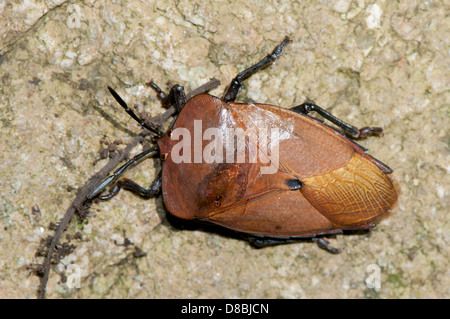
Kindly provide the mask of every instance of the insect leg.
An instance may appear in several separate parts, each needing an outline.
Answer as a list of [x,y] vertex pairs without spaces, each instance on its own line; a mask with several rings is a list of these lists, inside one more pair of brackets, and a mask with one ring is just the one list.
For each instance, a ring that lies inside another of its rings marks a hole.
[[265,247],[278,245],[283,244],[293,243],[302,241],[306,240],[304,238],[292,239],[288,237],[286,238],[269,237],[263,236],[252,235],[248,235],[247,240],[253,245],[258,248],[262,248]]
[[167,94],[163,91],[152,81],[151,81],[147,83],[147,85],[153,88],[157,93],[158,98],[162,101],[166,100]]
[[161,192],[162,182],[162,175],[161,170],[157,177],[152,183],[148,189],[146,189],[129,179],[125,178],[118,181],[111,190],[108,194],[98,197],[102,200],[108,200],[118,194],[121,189],[125,189],[137,194],[145,198],[148,198],[152,196],[157,195]]
[[164,108],[174,104],[178,112],[182,111],[181,110],[185,105],[187,101],[185,92],[183,87],[178,84],[174,85],[169,92],[169,94],[166,94],[152,81],[147,84],[151,87],[156,91],[163,104]]
[[266,67],[275,61],[282,53],[285,46],[293,40],[286,36],[284,40],[274,49],[272,53],[268,55],[259,62],[252,66],[239,73],[232,81],[225,94],[222,101],[228,102],[232,102],[236,100],[237,95],[242,87],[242,82],[256,72]]
[[342,249],[338,249],[331,246],[330,245],[329,241],[326,240],[326,239],[319,237],[317,238],[312,238],[312,240],[316,242],[319,247],[325,250],[330,253],[334,254],[338,254],[342,252],[344,250]]
[[313,111],[317,113],[323,117],[336,125],[353,138],[363,138],[372,135],[381,135],[383,132],[382,128],[378,127],[366,127],[359,129],[351,125],[346,123],[325,110],[319,106],[315,104],[309,103],[303,103],[303,104],[293,107],[290,110],[303,115],[307,115],[309,112]]
[[150,126],[143,120],[136,115],[132,109],[130,109],[123,99],[119,96],[117,92],[110,87],[108,85],[108,89],[113,96],[116,100],[125,110],[131,117],[143,127],[156,134],[161,137],[165,134],[159,130],[156,126]]
[[[87,198],[91,199],[97,196],[110,185],[114,183],[125,171],[128,167],[150,153],[156,153],[159,149],[158,147],[154,147],[135,156],[126,163],[120,167],[111,175],[105,179],[89,194]],[[117,186],[120,181],[119,180],[111,190],[109,194],[99,197],[101,199],[107,199],[111,198],[116,195],[119,191],[121,186]],[[130,183],[128,182],[123,184],[129,185]]]
[[[282,237],[264,236],[253,234],[247,234],[247,240],[256,247],[259,248],[276,245],[301,242],[306,240],[310,240],[317,243],[319,247],[333,254],[340,254],[343,250],[332,247],[328,241],[322,237],[316,237],[315,235],[309,236],[302,236]],[[330,232],[330,234],[337,234],[343,231],[339,230]]]

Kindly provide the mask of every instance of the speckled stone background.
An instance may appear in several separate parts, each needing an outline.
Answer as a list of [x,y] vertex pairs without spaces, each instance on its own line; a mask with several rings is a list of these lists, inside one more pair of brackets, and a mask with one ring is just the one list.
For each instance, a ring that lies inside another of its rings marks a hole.
[[[47,297],[52,298],[370,298],[449,298],[449,178],[450,32],[449,7],[442,1],[369,1],[365,0],[279,1],[121,1],[6,0],[0,2],[0,298],[36,298],[39,281],[27,268],[27,264],[41,262],[35,255],[40,239],[52,234],[47,225],[60,219],[76,195],[76,190],[108,161],[99,159],[100,141],[105,134],[110,142],[120,138],[126,144],[141,130],[113,100],[105,88],[112,85],[128,103],[155,115],[163,111],[159,102],[145,83],[152,79],[166,89],[167,81],[183,84],[188,92],[216,76],[223,84],[211,93],[221,96],[226,85],[236,73],[260,59],[288,34],[294,41],[272,67],[252,76],[237,100],[262,102],[290,107],[310,98],[344,120],[357,126],[378,125],[385,129],[384,138],[373,137],[361,142],[372,155],[391,165],[402,188],[397,211],[368,235],[338,236],[331,238],[332,245],[346,249],[341,255],[330,255],[309,242],[254,250],[247,242],[200,230],[179,230],[168,222],[161,198],[143,200],[125,191],[111,201],[96,205],[87,225],[73,222],[66,233],[81,232],[85,241],[72,241],[78,248],[57,267],[74,264],[81,273],[80,288],[69,288],[55,271],[51,273]],[[159,162],[148,159],[126,175],[146,185],[154,176]],[[116,265],[130,252],[113,241],[124,242],[124,230],[127,237],[148,255],[131,263]],[[378,274],[379,269],[380,288],[372,288],[370,280]],[[40,213],[31,213],[34,205],[40,208]]]

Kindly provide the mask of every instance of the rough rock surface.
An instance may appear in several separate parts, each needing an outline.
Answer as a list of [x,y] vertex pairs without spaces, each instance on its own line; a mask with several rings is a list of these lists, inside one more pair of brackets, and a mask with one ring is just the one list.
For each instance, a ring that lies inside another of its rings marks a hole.
[[[449,107],[450,103],[449,10],[441,1],[278,1],[258,0],[232,4],[228,1],[80,1],[1,1],[0,7],[0,298],[36,298],[39,281],[26,267],[43,260],[35,256],[40,239],[52,234],[47,225],[60,219],[75,196],[77,191],[108,159],[98,160],[101,139],[129,142],[140,129],[113,100],[106,89],[107,84],[114,87],[128,103],[155,116],[163,110],[153,91],[144,85],[152,79],[165,89],[167,81],[183,84],[188,91],[216,76],[224,85],[211,92],[220,96],[229,80],[239,71],[255,62],[288,35],[294,40],[276,64],[249,79],[238,100],[263,102],[287,107],[301,104],[307,97],[355,126],[383,126],[386,135],[361,141],[371,154],[391,166],[403,190],[397,210],[369,234],[331,237],[332,245],[346,249],[341,255],[330,255],[313,244],[303,243],[256,249],[244,241],[200,230],[180,230],[168,222],[161,198],[144,200],[124,191],[112,200],[94,206],[88,224],[72,223],[65,234],[82,233],[83,241],[72,240],[78,246],[57,268],[70,266],[81,273],[80,288],[69,288],[54,271],[50,275],[47,298],[104,297],[137,298],[449,298],[449,292]],[[146,185],[153,178],[160,163],[148,159],[126,175]],[[148,255],[126,263],[120,262],[131,252],[122,245],[124,235]],[[374,289],[370,279],[380,274],[380,287]]]

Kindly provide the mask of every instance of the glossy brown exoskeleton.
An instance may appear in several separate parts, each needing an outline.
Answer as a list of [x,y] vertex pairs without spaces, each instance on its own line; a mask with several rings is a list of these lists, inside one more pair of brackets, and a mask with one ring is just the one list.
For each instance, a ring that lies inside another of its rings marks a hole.
[[[99,197],[108,200],[124,187],[146,197],[157,195],[162,191],[165,206],[170,213],[182,219],[196,219],[217,224],[249,235],[249,239],[257,245],[262,245],[293,241],[306,237],[315,238],[319,235],[335,234],[350,229],[370,229],[394,207],[399,194],[399,188],[389,167],[366,153],[365,149],[346,137],[359,138],[382,133],[382,129],[377,127],[358,129],[338,119],[315,104],[307,103],[289,109],[265,104],[246,104],[234,102],[244,80],[257,71],[267,66],[279,57],[290,39],[286,37],[271,53],[258,63],[238,74],[234,79],[222,99],[206,94],[196,95],[187,101],[182,87],[176,84],[167,96],[155,84],[150,83],[166,104],[174,104],[179,112],[171,128],[164,134],[157,128],[148,126],[131,111],[115,91],[109,88],[114,97],[141,125],[159,135],[158,146],[140,154],[120,168],[93,191],[89,198],[97,197],[108,185],[113,185],[109,194]],[[144,156],[159,153],[162,160],[162,170],[148,190],[127,179],[116,180],[128,166]],[[337,126],[340,130],[331,127],[308,115],[313,110]],[[339,251],[328,246],[326,241],[320,239],[318,243],[332,252]],[[244,139],[240,141],[237,133],[244,133]]]

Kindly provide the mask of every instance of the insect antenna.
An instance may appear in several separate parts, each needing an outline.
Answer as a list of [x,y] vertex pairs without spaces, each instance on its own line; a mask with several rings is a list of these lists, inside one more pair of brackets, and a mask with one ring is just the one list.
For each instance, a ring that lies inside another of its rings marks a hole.
[[160,137],[164,136],[164,133],[159,130],[158,128],[154,127],[152,127],[149,125],[143,120],[135,114],[133,110],[129,108],[125,101],[119,96],[117,92],[110,87],[108,86],[109,91],[116,100],[125,110],[131,117],[143,127],[148,130],[154,133]]

